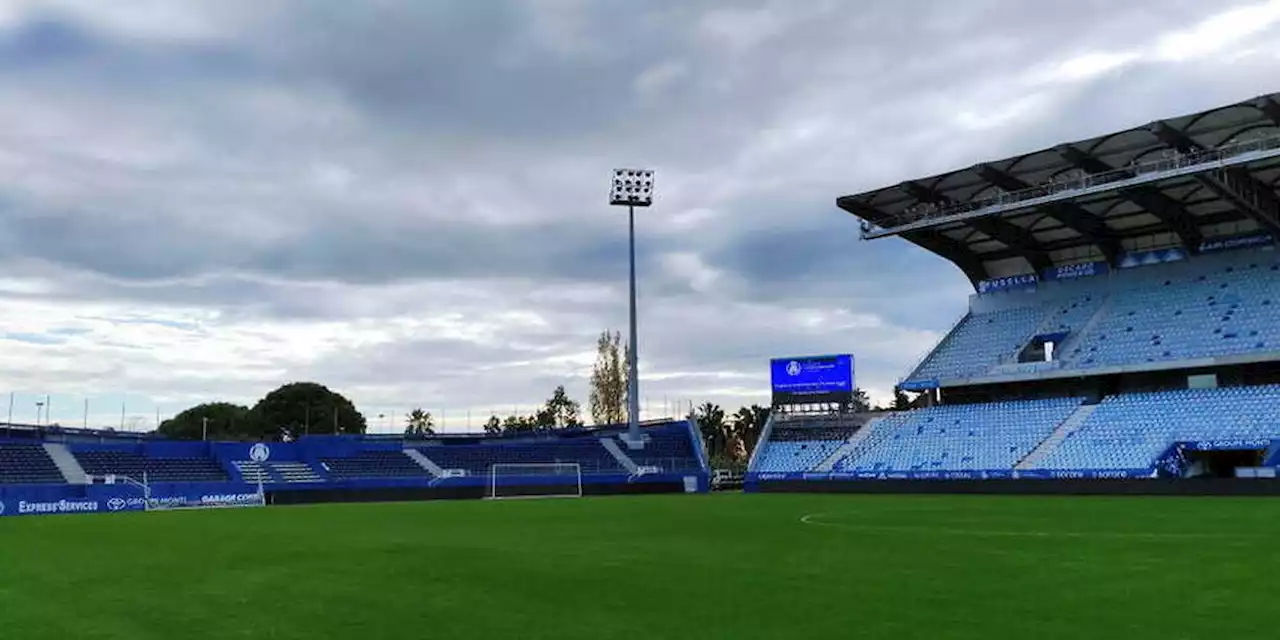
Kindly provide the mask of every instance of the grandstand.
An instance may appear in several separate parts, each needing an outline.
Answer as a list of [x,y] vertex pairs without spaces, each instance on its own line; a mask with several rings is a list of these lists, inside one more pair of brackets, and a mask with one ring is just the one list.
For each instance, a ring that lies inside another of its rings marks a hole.
[[700,441],[688,421],[661,421],[645,425],[639,448],[621,440],[622,426],[506,435],[368,436],[349,435],[305,436],[294,442],[250,443],[167,440],[153,435],[74,429],[7,426],[0,434],[0,515],[145,509],[152,504],[238,506],[246,497],[260,495],[269,502],[291,503],[339,500],[413,499],[483,497],[494,488],[494,465],[524,464],[527,472],[500,480],[503,486],[522,495],[539,495],[544,484],[564,482],[555,476],[570,467],[580,479],[582,493],[688,492],[709,490],[709,471]]
[[776,481],[815,480],[1274,476],[1280,454],[1280,257],[1274,249],[1280,223],[1280,95],[1271,95],[837,199],[838,207],[860,218],[863,239],[900,237],[954,263],[974,285],[968,308],[934,348],[900,380],[899,389],[920,393],[911,410],[881,415],[845,430],[820,428],[783,416],[771,424],[748,473],[748,487]]

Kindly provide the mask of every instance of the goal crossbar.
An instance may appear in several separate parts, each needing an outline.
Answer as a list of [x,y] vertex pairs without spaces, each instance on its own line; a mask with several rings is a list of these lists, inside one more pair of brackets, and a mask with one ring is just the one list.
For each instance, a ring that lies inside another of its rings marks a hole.
[[554,462],[556,463],[498,463],[490,466],[486,498],[495,499],[566,497],[579,497],[583,496],[582,485],[582,472],[580,463]]

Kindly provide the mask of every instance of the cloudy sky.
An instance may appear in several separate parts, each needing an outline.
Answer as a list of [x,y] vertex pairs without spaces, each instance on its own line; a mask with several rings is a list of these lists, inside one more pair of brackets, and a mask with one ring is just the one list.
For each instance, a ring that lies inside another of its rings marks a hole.
[[138,429],[198,401],[227,399],[249,403],[281,382],[312,378],[345,393],[383,430],[390,416],[420,405],[441,413],[452,429],[491,411],[527,410],[559,383],[584,400],[596,333],[626,326],[626,212],[605,205],[611,168],[636,165],[658,170],[658,203],[639,220],[643,396],[652,415],[681,401],[765,402],[769,356],[849,351],[858,355],[858,383],[880,399],[963,311],[969,287],[955,267],[897,239],[859,242],[856,221],[833,207],[836,196],[1280,89],[1280,4],[1163,0],[605,1],[92,0],[57,2],[0,0],[0,393],[15,392],[14,421],[33,422],[36,398],[50,393],[54,420],[78,425],[88,398],[91,425],[125,422]]

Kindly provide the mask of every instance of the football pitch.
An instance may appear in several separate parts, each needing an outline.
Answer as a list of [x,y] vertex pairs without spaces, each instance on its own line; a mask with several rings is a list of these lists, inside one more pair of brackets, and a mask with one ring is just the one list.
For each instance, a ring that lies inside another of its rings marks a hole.
[[1280,501],[1269,499],[790,495],[739,494],[333,505],[253,509],[0,519],[0,637],[8,639],[344,639],[501,638],[505,639],[878,638],[1274,638]]

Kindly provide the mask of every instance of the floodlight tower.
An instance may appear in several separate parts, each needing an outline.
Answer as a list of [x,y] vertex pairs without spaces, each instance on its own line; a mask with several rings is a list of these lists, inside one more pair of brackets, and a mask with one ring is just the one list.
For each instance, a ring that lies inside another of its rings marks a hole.
[[635,244],[635,208],[652,206],[654,174],[653,170],[635,169],[615,169],[613,177],[610,204],[614,206],[627,206],[629,213],[630,296],[630,303],[628,399],[628,445],[638,449],[642,444],[639,426],[639,404],[636,273]]

